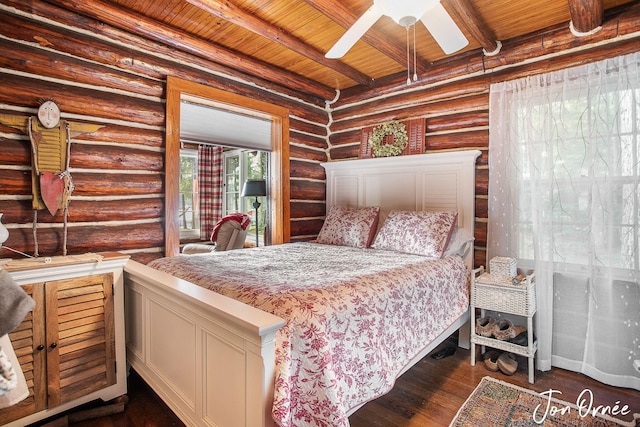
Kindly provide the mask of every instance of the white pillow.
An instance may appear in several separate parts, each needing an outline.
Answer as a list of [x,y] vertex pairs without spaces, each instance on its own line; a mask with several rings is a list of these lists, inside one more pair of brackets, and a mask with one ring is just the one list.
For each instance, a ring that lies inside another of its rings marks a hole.
[[442,257],[447,257],[453,255],[458,255],[464,257],[468,250],[470,245],[473,245],[475,238],[469,230],[459,227],[455,227],[448,245]]

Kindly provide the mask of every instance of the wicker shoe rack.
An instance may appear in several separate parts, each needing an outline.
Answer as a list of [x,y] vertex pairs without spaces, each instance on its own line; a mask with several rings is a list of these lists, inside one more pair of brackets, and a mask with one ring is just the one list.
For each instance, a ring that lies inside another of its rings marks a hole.
[[[486,346],[523,356],[528,357],[528,375],[530,384],[534,384],[534,359],[537,348],[537,341],[534,341],[533,324],[533,317],[536,311],[535,278],[534,274],[527,275],[523,281],[518,284],[514,284],[510,281],[506,282],[497,280],[489,274],[481,267],[472,275],[471,292],[471,365],[475,365],[476,356],[475,351],[476,345]],[[528,345],[523,346],[509,342],[481,336],[475,334],[476,308],[480,309],[480,317],[484,317],[486,310],[527,317]]]

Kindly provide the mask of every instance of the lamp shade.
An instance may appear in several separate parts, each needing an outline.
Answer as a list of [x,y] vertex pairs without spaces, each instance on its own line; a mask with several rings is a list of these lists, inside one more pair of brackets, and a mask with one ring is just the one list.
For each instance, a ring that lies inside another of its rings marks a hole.
[[258,196],[266,196],[266,180],[246,180],[243,189],[241,196],[243,197]]

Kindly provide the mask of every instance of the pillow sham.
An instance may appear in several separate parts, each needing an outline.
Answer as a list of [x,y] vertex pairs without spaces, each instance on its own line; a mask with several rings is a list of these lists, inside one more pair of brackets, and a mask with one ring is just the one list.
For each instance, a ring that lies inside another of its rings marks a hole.
[[457,212],[406,211],[391,211],[376,237],[372,247],[376,249],[384,249],[436,258],[441,258],[447,246],[456,223]]
[[371,207],[357,208],[338,206],[331,207],[317,238],[317,243],[365,248],[369,248],[377,227],[380,207]]
[[454,255],[458,255],[464,257],[469,249],[469,245],[473,245],[475,239],[471,232],[466,229],[459,227],[454,227],[454,229],[449,242],[445,251],[443,257]]

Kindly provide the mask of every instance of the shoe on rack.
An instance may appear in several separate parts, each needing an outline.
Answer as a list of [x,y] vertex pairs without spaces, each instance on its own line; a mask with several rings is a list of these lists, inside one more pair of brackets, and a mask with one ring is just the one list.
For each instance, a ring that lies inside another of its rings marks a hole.
[[493,330],[493,337],[499,340],[506,341],[516,337],[516,333],[515,328],[511,321],[507,319],[501,319],[495,323]]
[[493,333],[495,326],[495,319],[491,316],[487,316],[480,318],[476,319],[475,332],[478,335],[485,337],[491,337]]
[[516,325],[515,327],[514,325],[515,333],[515,337],[508,340],[509,342],[518,345],[527,347],[528,343],[528,337],[527,328],[523,326],[520,326]]
[[512,375],[516,372],[518,367],[518,363],[515,355],[511,353],[505,352],[500,355],[497,360],[497,365],[500,371],[506,375]]
[[483,358],[486,369],[493,372],[497,372],[499,369],[497,363],[497,361],[501,353],[500,351],[494,350],[488,350],[483,354]]

